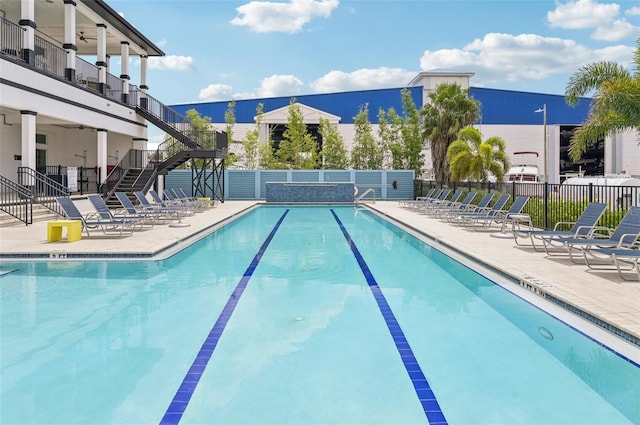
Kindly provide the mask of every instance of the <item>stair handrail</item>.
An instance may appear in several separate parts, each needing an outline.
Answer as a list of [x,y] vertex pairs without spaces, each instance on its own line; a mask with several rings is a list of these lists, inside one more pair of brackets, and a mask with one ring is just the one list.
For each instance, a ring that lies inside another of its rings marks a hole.
[[372,193],[373,197],[372,198],[372,203],[376,204],[375,203],[376,197],[376,193],[375,189],[371,188],[367,188],[362,194],[356,198],[355,202],[356,204],[359,203],[363,202],[363,198],[369,194],[370,193]]
[[193,143],[197,149],[203,146],[199,146],[198,142],[189,137],[189,134],[192,130],[192,123],[187,117],[179,113],[148,94],[146,94],[142,97],[140,97],[138,104],[138,108],[144,111],[164,124],[175,131],[174,137],[178,138],[178,137],[182,136],[181,142],[186,144]]
[[33,201],[31,191],[27,188],[1,175],[0,176],[0,209],[13,217],[28,225],[33,223]]
[[98,186],[98,192],[102,195],[104,199],[108,199],[117,189],[118,185],[130,169],[145,169],[149,164],[151,160],[157,154],[157,150],[151,150],[129,149],[127,152],[119,161],[107,175],[104,181]]
[[62,209],[56,201],[57,198],[71,196],[67,187],[44,174],[37,171],[29,167],[18,167],[18,183],[23,186],[29,189],[31,193],[31,198],[33,202],[41,205],[62,216],[66,215]]
[[[181,140],[171,137],[162,143],[155,149],[146,150],[130,149],[111,170],[107,177],[99,186],[98,192],[102,195],[104,199],[108,199],[112,197],[118,189],[118,186],[131,169],[141,170],[136,178],[135,183],[143,176],[145,170],[155,169],[173,153],[191,150],[188,146],[184,144]],[[144,186],[150,187],[147,181]],[[153,177],[157,176],[157,172],[154,172]]]

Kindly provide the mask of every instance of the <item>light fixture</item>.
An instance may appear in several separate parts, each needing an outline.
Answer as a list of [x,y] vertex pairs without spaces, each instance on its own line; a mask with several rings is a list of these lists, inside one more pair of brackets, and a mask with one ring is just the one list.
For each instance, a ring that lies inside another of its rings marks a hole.
[[547,154],[548,145],[547,130],[547,111],[546,104],[544,104],[543,107],[538,109],[533,112],[538,113],[543,112],[543,129],[544,135],[543,139],[544,143],[544,156],[543,154],[544,162],[544,183],[548,183],[548,170],[547,161],[548,163]]

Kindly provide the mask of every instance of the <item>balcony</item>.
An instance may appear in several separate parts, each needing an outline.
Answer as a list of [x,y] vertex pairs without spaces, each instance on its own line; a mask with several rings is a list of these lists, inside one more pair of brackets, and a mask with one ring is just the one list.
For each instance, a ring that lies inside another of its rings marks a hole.
[[[126,104],[134,107],[138,105],[139,97],[139,90],[137,86],[129,84],[118,77],[107,72],[106,83],[99,83],[99,68],[80,57],[76,57],[75,79],[71,80],[66,77],[67,52],[62,48],[38,36],[34,36],[35,56],[31,64],[23,55],[23,34],[24,30],[21,26],[4,18],[0,17],[0,58],[20,62],[36,71],[58,79],[70,82],[80,88],[94,92],[98,95],[108,98],[116,102]],[[123,96],[123,84],[128,84],[128,96]]]

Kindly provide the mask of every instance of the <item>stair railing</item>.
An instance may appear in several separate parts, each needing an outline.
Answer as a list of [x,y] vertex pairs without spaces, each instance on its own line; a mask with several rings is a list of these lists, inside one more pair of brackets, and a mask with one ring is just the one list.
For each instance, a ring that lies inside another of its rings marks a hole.
[[144,170],[157,155],[157,150],[148,150],[130,149],[120,160],[109,173],[104,181],[99,185],[98,192],[102,195],[104,199],[108,199],[117,189],[119,184],[131,169]]
[[56,201],[57,198],[71,196],[67,187],[43,174],[35,170],[28,167],[18,167],[18,183],[30,190],[32,201],[43,206],[64,217],[64,212]]
[[1,175],[0,176],[0,209],[6,213],[28,225],[33,223],[33,202],[30,190],[27,188]]

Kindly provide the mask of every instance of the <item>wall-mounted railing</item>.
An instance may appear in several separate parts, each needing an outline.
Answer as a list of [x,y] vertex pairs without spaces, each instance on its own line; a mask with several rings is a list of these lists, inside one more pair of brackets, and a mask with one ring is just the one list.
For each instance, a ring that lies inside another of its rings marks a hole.
[[33,223],[33,211],[31,193],[28,189],[12,181],[5,177],[0,175],[0,209],[6,213],[23,222],[27,225]]
[[68,197],[70,194],[67,187],[62,184],[35,170],[28,167],[18,167],[18,183],[23,186],[29,189],[34,203],[38,203],[55,212],[63,216],[65,214],[56,201],[58,197]]

